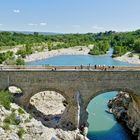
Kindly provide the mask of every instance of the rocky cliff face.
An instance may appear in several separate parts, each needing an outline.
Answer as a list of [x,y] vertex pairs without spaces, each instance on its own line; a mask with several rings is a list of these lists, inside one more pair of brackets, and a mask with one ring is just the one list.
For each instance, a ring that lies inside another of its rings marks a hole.
[[[26,140],[33,140],[31,139],[38,140],[84,140],[88,139],[85,136],[81,135],[79,130],[71,131],[64,130],[56,127],[57,123],[58,122],[53,119],[56,115],[57,117],[59,116],[64,112],[65,108],[64,103],[65,105],[64,98],[56,93],[51,92],[50,94],[48,93],[42,93],[38,94],[31,99],[32,105],[36,106],[36,112],[37,110],[43,113],[47,116],[46,120],[44,120],[44,118],[42,122],[41,117],[39,114],[37,119],[33,117],[35,115],[31,115],[14,103],[11,103],[11,107],[10,110],[6,110],[3,106],[0,105],[0,140],[9,140],[9,139],[13,140],[17,140],[21,139]],[[50,126],[48,127],[44,125],[43,125],[43,121],[47,124]]]
[[132,131],[132,134],[136,136],[138,139],[139,140],[140,140],[140,101],[139,97],[138,97],[135,95],[129,95],[129,94],[124,92],[120,92],[116,97],[108,102],[108,106],[110,109],[109,111],[113,113],[117,120],[118,119],[120,121],[124,122],[128,128]]

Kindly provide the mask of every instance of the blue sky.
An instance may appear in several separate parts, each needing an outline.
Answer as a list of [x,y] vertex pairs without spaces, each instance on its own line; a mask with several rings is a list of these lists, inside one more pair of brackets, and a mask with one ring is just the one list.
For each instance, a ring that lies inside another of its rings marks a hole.
[[72,33],[77,33],[96,32],[112,30],[119,31],[124,31],[140,29],[140,0],[0,0],[0,30],[33,31],[49,32]]

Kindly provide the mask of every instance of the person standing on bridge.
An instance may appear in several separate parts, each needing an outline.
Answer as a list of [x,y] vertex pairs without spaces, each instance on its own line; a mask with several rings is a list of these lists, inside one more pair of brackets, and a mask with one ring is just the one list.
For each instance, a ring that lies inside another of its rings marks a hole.
[[88,70],[90,70],[90,63],[88,66]]
[[95,70],[97,67],[97,65],[94,65]]

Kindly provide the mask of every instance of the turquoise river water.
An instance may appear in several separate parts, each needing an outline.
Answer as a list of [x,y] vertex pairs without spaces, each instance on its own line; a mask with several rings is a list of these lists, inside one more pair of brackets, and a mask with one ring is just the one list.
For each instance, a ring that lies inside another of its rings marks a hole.
[[[88,120],[89,124],[89,128],[88,137],[90,140],[129,140],[133,139],[130,132],[124,128],[121,124],[117,122],[112,114],[109,114],[105,112],[105,109],[107,109],[107,102],[114,97],[117,93],[118,92],[114,91],[112,92],[104,93],[96,97],[92,100],[91,101],[88,106],[87,109],[89,113]],[[57,66],[62,65],[60,66],[73,65],[82,65],[80,64],[86,65],[90,64],[93,65],[97,64],[98,65],[105,65],[124,66],[135,66],[124,62],[115,61],[110,57],[112,49],[107,55],[101,56],[81,55],[76,56],[72,55],[66,56],[60,56],[54,57],[44,60],[37,61],[29,63],[31,65],[53,65]]]

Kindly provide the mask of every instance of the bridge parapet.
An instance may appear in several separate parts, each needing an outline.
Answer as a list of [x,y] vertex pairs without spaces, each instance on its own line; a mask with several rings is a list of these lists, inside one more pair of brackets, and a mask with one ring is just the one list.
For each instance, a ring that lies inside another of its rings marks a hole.
[[88,70],[93,71],[140,71],[140,66],[131,67],[123,66],[124,67],[120,66],[122,67],[118,66],[109,66],[93,65],[95,66],[90,65],[72,66],[50,66],[46,65],[42,66],[37,65],[35,66],[31,65],[33,66],[29,65],[19,65],[21,66],[8,65],[2,66],[1,64],[0,69],[0,71],[9,71],[7,70],[15,71],[13,70],[17,71],[24,70],[24,71],[28,70],[29,71],[34,71],[32,70],[36,71],[39,70],[37,71],[41,70],[48,71],[52,70],[57,71],[90,71]]

